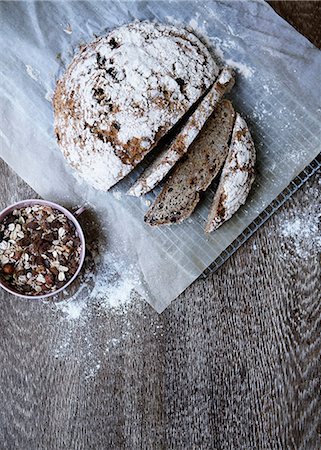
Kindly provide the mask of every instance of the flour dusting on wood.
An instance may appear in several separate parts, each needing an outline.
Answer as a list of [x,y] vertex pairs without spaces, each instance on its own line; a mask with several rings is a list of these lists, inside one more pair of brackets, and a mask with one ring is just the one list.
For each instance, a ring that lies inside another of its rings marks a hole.
[[[280,236],[283,238],[282,247],[287,252],[283,255],[287,257],[289,252],[296,255],[300,258],[305,260],[318,255],[321,251],[321,224],[320,201],[320,194],[321,180],[320,178],[318,187],[310,187],[307,192],[309,195],[309,201],[303,214],[282,220],[279,225],[278,231]],[[284,246],[284,241],[286,245]]]
[[[106,359],[106,354],[111,350],[122,344],[130,338],[132,326],[129,322],[127,316],[129,310],[138,310],[144,305],[135,290],[139,283],[135,270],[132,266],[125,266],[119,263],[118,255],[110,255],[109,260],[100,259],[99,254],[93,249],[89,249],[90,259],[83,271],[79,280],[75,282],[73,292],[73,286],[63,294],[62,301],[49,302],[57,323],[57,338],[52,349],[53,355],[56,359],[71,360],[81,365],[83,379],[89,379],[95,377]],[[110,322],[121,323],[123,327],[113,330],[110,326]],[[105,340],[101,340],[101,333],[106,334]]]
[[321,251],[321,235],[319,227],[320,227],[320,220],[321,214],[309,215],[285,220],[281,225],[282,227],[280,231],[281,236],[285,237],[289,241],[295,252],[300,258],[306,259],[315,255]]

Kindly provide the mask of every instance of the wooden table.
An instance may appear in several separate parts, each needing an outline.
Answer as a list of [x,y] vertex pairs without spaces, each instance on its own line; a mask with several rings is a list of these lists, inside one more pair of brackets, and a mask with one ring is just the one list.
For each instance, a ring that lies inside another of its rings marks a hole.
[[[40,450],[79,449],[149,449],[293,449],[316,450],[321,448],[321,369],[320,365],[321,343],[320,264],[316,249],[306,241],[308,253],[289,237],[281,235],[285,224],[297,217],[316,218],[320,208],[320,175],[316,175],[214,275],[195,283],[160,316],[146,304],[135,302],[124,311],[116,314],[98,311],[84,320],[65,319],[63,313],[44,303],[20,301],[0,291],[0,356],[1,372],[0,395],[0,449]],[[321,42],[321,24],[320,2],[276,2],[272,5],[320,46]],[[34,194],[31,189],[3,163],[1,163],[0,207]]]

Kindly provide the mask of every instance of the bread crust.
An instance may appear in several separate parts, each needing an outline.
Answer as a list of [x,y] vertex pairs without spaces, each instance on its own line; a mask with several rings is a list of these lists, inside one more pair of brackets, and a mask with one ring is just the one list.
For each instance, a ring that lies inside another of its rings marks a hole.
[[255,177],[254,168],[256,157],[255,146],[245,120],[237,113],[233,130],[232,138],[228,156],[224,165],[218,188],[215,194],[212,206],[209,213],[205,231],[209,233],[215,230],[232,217],[232,216],[246,200],[249,193]]

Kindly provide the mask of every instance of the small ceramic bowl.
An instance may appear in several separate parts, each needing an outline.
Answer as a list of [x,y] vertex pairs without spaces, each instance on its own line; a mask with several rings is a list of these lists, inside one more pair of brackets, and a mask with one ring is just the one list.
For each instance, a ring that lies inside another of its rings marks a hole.
[[0,224],[4,218],[14,210],[36,205],[37,204],[53,208],[63,213],[74,225],[79,237],[81,244],[79,263],[77,270],[70,280],[58,289],[52,292],[40,295],[26,295],[16,291],[9,283],[5,283],[5,281],[0,278],[0,287],[1,287],[10,293],[21,298],[30,299],[41,299],[50,297],[62,291],[74,281],[78,275],[82,267],[85,256],[85,240],[83,231],[77,219],[77,217],[86,209],[82,207],[77,210],[73,214],[65,208],[55,203],[48,201],[36,199],[28,199],[13,204],[4,209],[0,214]]

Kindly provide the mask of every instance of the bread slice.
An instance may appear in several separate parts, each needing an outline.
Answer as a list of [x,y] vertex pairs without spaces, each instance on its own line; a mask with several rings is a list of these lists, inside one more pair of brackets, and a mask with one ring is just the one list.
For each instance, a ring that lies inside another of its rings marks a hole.
[[215,194],[212,206],[210,210],[207,223],[205,229],[208,233],[215,230],[231,217],[239,208],[245,202],[255,177],[254,170],[256,155],[254,144],[246,123],[244,119],[237,113],[230,147],[228,156],[224,165],[218,188]]
[[101,190],[107,190],[131,171],[205,93],[215,80],[219,70],[207,48],[193,33],[175,26],[143,21],[124,25],[82,47],[69,66],[62,78],[58,81],[54,97],[55,129],[58,143],[67,161],[87,183]]
[[157,225],[177,223],[181,222],[192,214],[200,198],[200,192],[205,191],[216,176],[224,163],[228,153],[228,146],[233,127],[235,113],[231,102],[227,100],[223,100],[218,106],[215,112],[209,119],[199,135],[183,158],[179,161],[166,182],[161,192],[146,214],[144,220],[151,225]]
[[197,136],[207,120],[216,108],[219,102],[225,93],[231,89],[234,84],[233,70],[230,68],[224,68],[221,72],[217,80],[206,96],[202,100],[194,112],[189,118],[183,127],[173,140],[156,158],[138,179],[128,192],[129,195],[138,196],[146,193],[151,190],[165,177],[175,164],[187,151],[190,146]]

